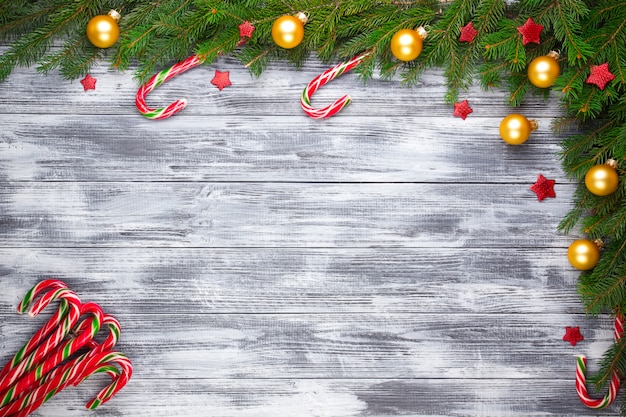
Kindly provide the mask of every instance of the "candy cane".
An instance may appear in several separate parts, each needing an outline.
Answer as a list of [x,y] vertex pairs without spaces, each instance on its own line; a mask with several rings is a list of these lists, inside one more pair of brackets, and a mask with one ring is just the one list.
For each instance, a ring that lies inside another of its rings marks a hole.
[[27,356],[5,375],[0,380],[0,394],[4,399],[0,401],[0,405],[5,405],[6,398],[13,398],[18,394],[15,390],[14,383],[27,372],[35,367],[56,347],[60,344],[65,337],[75,325],[80,317],[82,305],[76,294],[66,288],[62,288],[53,292],[49,299],[67,299],[70,308],[67,315],[56,330]]
[[343,108],[351,102],[351,96],[345,95],[338,99],[333,103],[321,109],[316,109],[311,106],[311,98],[317,89],[331,81],[335,78],[352,69],[359,65],[369,54],[365,53],[351,59],[350,61],[341,63],[330,69],[320,74],[308,83],[303,92],[301,98],[301,106],[305,113],[309,116],[316,119],[328,118],[336,114]]
[[[617,371],[612,372],[611,380],[608,393],[602,399],[594,399],[589,397],[586,385],[586,357],[582,356],[577,357],[576,380],[576,389],[579,397],[582,403],[589,408],[600,409],[607,407],[616,399],[620,386],[620,377]],[[614,323],[614,338],[616,342],[621,339],[623,331],[623,325],[624,317],[619,313],[617,312]]]
[[[15,355],[5,366],[0,373],[0,379],[4,377],[9,371],[13,369],[45,339],[63,320],[69,309],[68,300],[62,299],[57,311]],[[58,280],[43,280],[28,291],[18,306],[18,311],[21,315],[26,312],[34,299],[47,290],[49,291],[41,298],[49,300],[45,305],[41,300],[33,307],[29,313],[31,317],[35,316],[52,301],[50,295],[54,294],[54,290],[67,288],[66,284]]]
[[[126,385],[132,376],[133,369],[130,360],[123,355],[117,353],[116,356],[107,358],[105,364],[115,363],[119,365],[122,371],[108,386],[104,388],[92,399],[86,404],[86,408],[93,410],[94,409],[110,400],[114,396]],[[99,365],[91,370],[90,370],[89,375],[99,372],[99,368],[103,365]]]
[[167,118],[171,116],[185,108],[187,104],[187,99],[179,99],[165,107],[155,109],[148,107],[145,101],[145,96],[164,82],[180,74],[201,64],[202,60],[197,55],[193,55],[183,61],[178,63],[171,67],[156,74],[146,83],[139,88],[136,97],[136,105],[139,111],[147,118],[157,120]]

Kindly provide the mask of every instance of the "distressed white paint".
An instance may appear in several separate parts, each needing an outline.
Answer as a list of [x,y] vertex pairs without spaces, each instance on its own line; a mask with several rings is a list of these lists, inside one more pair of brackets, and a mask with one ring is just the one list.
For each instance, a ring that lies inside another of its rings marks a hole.
[[[540,121],[540,128],[524,146],[510,148],[498,138],[497,125],[511,111],[500,92],[483,92],[474,86],[466,95],[475,111],[464,121],[451,116],[452,108],[443,102],[445,87],[440,72],[428,72],[416,88],[374,78],[365,86],[350,73],[316,93],[313,103],[324,103],[348,91],[355,101],[338,116],[326,121],[310,120],[301,113],[297,98],[306,83],[325,67],[313,61],[300,72],[282,64],[274,64],[257,80],[232,60],[222,59],[215,65],[188,72],[151,93],[149,102],[155,104],[186,96],[190,105],[178,116],[158,123],[141,118],[132,104],[137,87],[130,73],[120,74],[101,67],[91,72],[98,80],[96,91],[83,92],[79,83],[37,75],[33,69],[18,69],[0,88],[0,360],[7,360],[43,321],[16,315],[15,306],[27,288],[45,277],[61,277],[86,300],[96,301],[120,319],[124,328],[119,346],[135,362],[136,373],[128,388],[94,414],[81,407],[105,381],[100,377],[60,394],[42,408],[39,415],[71,417],[85,415],[146,416],[328,417],[357,416],[595,416],[578,402],[573,386],[574,355],[587,354],[593,370],[612,337],[609,317],[586,318],[576,292],[577,273],[569,267],[564,253],[571,239],[555,229],[570,207],[575,185],[564,177],[556,157],[561,137],[549,131],[551,118],[559,115],[558,97],[530,97],[519,111]],[[529,188],[539,173],[557,180],[556,198],[539,203]],[[209,83],[215,68],[230,72],[233,85],[220,92]],[[574,348],[562,341],[565,326],[580,326],[586,340]],[[618,415],[617,406],[602,415]]]

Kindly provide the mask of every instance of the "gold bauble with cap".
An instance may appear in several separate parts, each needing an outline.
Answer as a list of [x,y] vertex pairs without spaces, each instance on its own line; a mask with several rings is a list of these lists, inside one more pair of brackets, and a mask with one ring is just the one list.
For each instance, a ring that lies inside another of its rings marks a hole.
[[422,51],[423,45],[423,41],[427,36],[427,31],[422,27],[415,30],[409,29],[402,29],[394,34],[391,40],[390,46],[392,54],[399,60],[407,62],[416,59]]
[[501,121],[499,130],[502,138],[506,143],[513,145],[519,145],[525,142],[529,137],[532,131],[536,130],[538,126],[536,121],[527,119],[524,115],[514,113],[507,116]]
[[597,264],[600,258],[600,250],[603,245],[601,241],[597,240],[593,242],[587,239],[579,239],[571,243],[568,249],[568,259],[571,265],[578,269],[583,271],[593,269]]
[[611,158],[604,164],[599,164],[594,166],[588,170],[585,176],[585,184],[588,190],[595,195],[600,196],[606,196],[611,194],[617,190],[619,182],[619,177],[616,170],[617,166],[617,162]]
[[112,10],[106,15],[99,15],[92,18],[88,23],[86,29],[86,33],[89,40],[93,45],[99,48],[108,48],[112,46],[117,42],[120,33],[118,23],[121,16],[117,11]]
[[299,11],[295,16],[289,15],[282,16],[275,21],[272,27],[272,37],[275,43],[280,47],[287,49],[291,49],[297,47],[302,41],[304,37],[304,26],[308,20],[307,15]]
[[528,67],[527,73],[530,82],[537,87],[542,88],[547,88],[552,86],[557,78],[560,74],[560,66],[557,60],[559,58],[559,54],[555,51],[551,51],[548,55],[538,57],[532,60]]

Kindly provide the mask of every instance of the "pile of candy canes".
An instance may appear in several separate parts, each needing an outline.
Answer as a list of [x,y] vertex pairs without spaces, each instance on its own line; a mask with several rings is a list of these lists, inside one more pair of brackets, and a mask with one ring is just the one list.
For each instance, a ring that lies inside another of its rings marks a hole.
[[[85,405],[92,410],[109,400],[126,385],[132,374],[132,364],[126,356],[113,350],[120,336],[120,324],[114,317],[104,313],[99,305],[90,302],[82,303],[76,294],[59,280],[45,280],[30,289],[18,306],[18,313],[27,313],[32,317],[36,316],[55,300],[60,301],[58,309],[52,316],[0,371],[0,417],[17,417],[27,416],[59,392],[70,385],[76,386],[92,375],[100,373],[107,373],[113,381]],[[110,332],[101,344],[94,339],[104,325],[108,326]]]

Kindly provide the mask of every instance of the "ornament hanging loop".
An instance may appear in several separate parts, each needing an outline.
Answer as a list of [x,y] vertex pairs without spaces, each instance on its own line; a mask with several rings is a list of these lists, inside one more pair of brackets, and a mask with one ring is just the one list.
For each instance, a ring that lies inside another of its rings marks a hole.
[[371,53],[367,52],[353,58],[349,61],[341,63],[330,69],[320,74],[308,83],[303,92],[301,98],[301,106],[304,112],[310,117],[317,119],[321,119],[330,117],[336,114],[342,109],[350,103],[352,99],[349,95],[344,95],[328,106],[318,109],[314,108],[311,104],[311,98],[317,89],[331,81],[335,78],[352,69],[359,65]]
[[187,104],[187,100],[183,98],[175,101],[167,106],[159,108],[152,108],[147,105],[145,101],[146,96],[153,90],[166,81],[182,73],[199,65],[203,62],[198,55],[194,54],[185,60],[168,69],[162,71],[156,74],[146,83],[141,86],[138,91],[136,97],[136,106],[141,113],[147,118],[156,120],[168,118],[185,108]]

